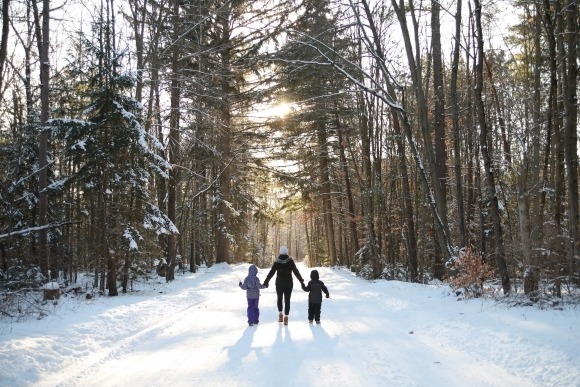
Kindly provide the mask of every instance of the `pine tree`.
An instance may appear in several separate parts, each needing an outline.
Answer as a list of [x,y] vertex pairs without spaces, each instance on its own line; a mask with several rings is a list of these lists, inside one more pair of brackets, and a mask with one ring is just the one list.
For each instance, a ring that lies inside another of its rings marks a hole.
[[[146,251],[146,233],[168,234],[177,233],[176,227],[152,201],[148,188],[153,173],[166,177],[166,172],[169,166],[157,153],[157,149],[163,146],[143,129],[140,117],[141,105],[128,94],[136,80],[132,74],[122,73],[117,70],[122,68],[123,53],[115,50],[114,46],[88,40],[83,45],[88,48],[86,54],[86,68],[75,69],[89,75],[88,83],[78,89],[84,89],[89,103],[80,117],[54,119],[50,122],[56,138],[64,142],[64,158],[76,165],[75,173],[62,179],[63,186],[75,184],[82,192],[87,220],[98,232],[91,251],[96,252],[96,267],[102,278],[105,266],[109,296],[117,295],[117,272],[121,258],[125,259],[124,268],[131,266],[127,261],[133,257],[143,256]],[[101,279],[101,289],[105,285]]]
[[[280,148],[279,159],[293,161],[300,166],[298,173],[294,176],[305,191],[314,195],[314,203],[319,198],[322,207],[318,208],[323,217],[326,252],[331,265],[337,264],[337,247],[335,235],[335,225],[332,194],[334,181],[335,161],[339,156],[338,146],[336,140],[341,118],[340,113],[349,110],[349,100],[339,94],[347,89],[346,80],[333,70],[329,63],[329,58],[335,58],[340,55],[348,56],[349,41],[338,31],[337,16],[332,15],[329,1],[314,1],[305,3],[305,10],[296,23],[294,32],[290,34],[288,41],[275,56],[278,89],[277,93],[279,100],[291,101],[299,107],[284,119],[281,128]],[[285,149],[299,149],[295,155],[289,154]]]

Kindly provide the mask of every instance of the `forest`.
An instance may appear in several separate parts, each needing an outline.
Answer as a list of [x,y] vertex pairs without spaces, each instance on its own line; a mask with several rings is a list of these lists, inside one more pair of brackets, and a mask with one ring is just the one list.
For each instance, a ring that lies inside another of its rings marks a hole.
[[311,266],[344,266],[368,279],[388,279],[422,283],[443,279],[477,297],[484,291],[483,281],[492,281],[503,295],[520,292],[535,300],[541,295],[560,297],[573,293],[580,279],[580,229],[578,174],[578,70],[580,14],[575,0],[297,0],[93,0],[2,0],[0,57],[0,292],[2,296],[32,289],[51,280],[74,285],[80,272],[93,277],[92,286],[111,297],[130,290],[130,282],[155,270],[171,282],[177,269],[195,271],[200,264],[252,262],[260,267],[268,267],[282,244],[287,244],[291,255]]

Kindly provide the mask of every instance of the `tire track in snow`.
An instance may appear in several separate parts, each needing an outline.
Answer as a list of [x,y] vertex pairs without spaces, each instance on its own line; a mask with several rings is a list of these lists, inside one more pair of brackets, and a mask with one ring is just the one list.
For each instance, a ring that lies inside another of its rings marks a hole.
[[[158,319],[153,323],[145,326],[117,340],[113,339],[112,343],[96,343],[96,346],[103,347],[107,346],[110,348],[104,349],[100,349],[95,353],[79,358],[77,362],[68,365],[50,377],[36,384],[37,387],[46,386],[51,386],[70,387],[78,385],[86,384],[86,380],[90,380],[90,376],[99,371],[102,366],[108,362],[119,358],[125,354],[132,351],[134,347],[150,338],[154,337],[159,333],[169,328],[181,319],[190,310],[206,302],[208,290],[190,289],[182,293],[183,297],[193,298],[194,302],[181,309],[164,314],[162,318]],[[163,309],[165,296],[159,299],[150,309]],[[94,338],[95,333],[88,332],[87,334]],[[168,297],[176,297],[175,293]]]

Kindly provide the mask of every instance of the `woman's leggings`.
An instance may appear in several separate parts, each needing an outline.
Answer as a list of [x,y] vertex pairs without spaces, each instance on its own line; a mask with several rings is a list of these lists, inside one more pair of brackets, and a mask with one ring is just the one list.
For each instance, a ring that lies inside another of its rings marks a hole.
[[289,286],[291,287],[281,288],[276,287],[277,297],[277,303],[278,311],[280,312],[282,311],[283,303],[282,299],[284,298],[284,313],[285,315],[289,315],[290,307],[290,300],[293,287],[294,286]]

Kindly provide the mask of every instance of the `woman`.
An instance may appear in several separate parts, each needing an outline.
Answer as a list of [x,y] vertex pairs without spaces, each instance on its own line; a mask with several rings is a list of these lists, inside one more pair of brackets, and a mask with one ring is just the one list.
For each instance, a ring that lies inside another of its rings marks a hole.
[[[293,287],[292,271],[303,287],[304,281],[298,270],[294,261],[288,254],[288,248],[285,246],[280,246],[279,255],[273,264],[264,282],[264,286],[268,287],[269,282],[275,273],[277,273],[276,281],[277,303],[279,314],[278,322],[282,322],[286,325],[288,325],[288,317],[290,309],[290,300]],[[282,311],[283,301],[284,298],[284,312]]]

